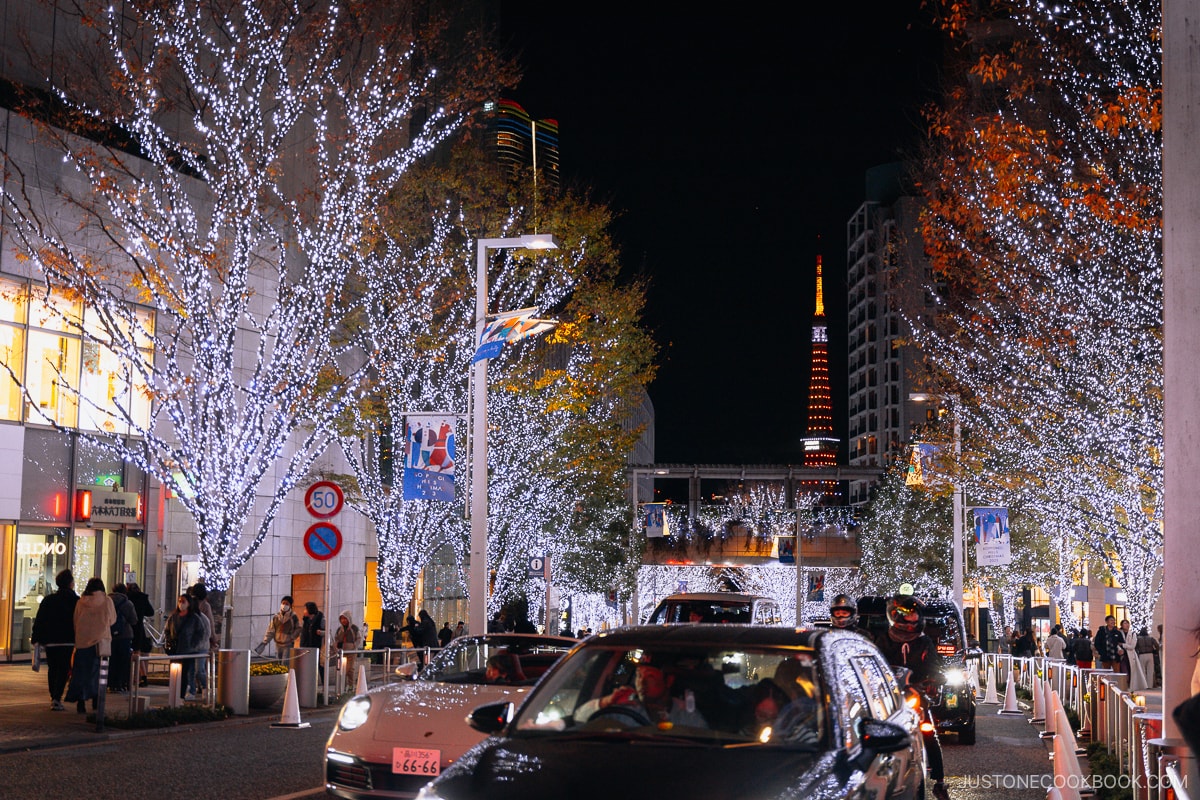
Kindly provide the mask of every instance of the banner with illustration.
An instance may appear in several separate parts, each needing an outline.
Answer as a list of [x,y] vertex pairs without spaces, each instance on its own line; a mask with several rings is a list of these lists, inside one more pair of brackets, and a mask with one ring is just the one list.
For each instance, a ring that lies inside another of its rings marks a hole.
[[806,602],[824,602],[825,572],[810,572],[808,575],[808,585],[806,597]]
[[433,500],[454,501],[455,449],[455,438],[454,434],[455,416],[443,413],[408,414],[405,423],[405,450],[403,476],[403,500]]
[[646,503],[643,507],[643,518],[646,538],[661,538],[669,535],[665,503]]
[[973,509],[974,519],[974,530],[976,549],[976,565],[981,567],[992,566],[1005,566],[1011,563],[1010,537],[1007,508],[991,507],[977,507]]
[[472,363],[498,356],[506,345],[551,330],[559,323],[555,320],[534,319],[535,307],[500,314],[490,319],[485,326],[476,351],[472,359]]
[[905,485],[920,488],[936,489],[947,480],[945,475],[940,472],[937,466],[937,461],[940,456],[941,445],[926,443],[913,443],[905,478]]
[[776,536],[778,559],[779,563],[784,564],[794,564],[795,560],[796,536]]

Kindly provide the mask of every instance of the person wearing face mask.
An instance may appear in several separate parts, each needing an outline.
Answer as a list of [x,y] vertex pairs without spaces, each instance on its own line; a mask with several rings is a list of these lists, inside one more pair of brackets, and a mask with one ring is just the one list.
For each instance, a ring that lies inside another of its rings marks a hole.
[[262,641],[255,651],[260,655],[268,642],[273,641],[275,645],[277,656],[283,658],[287,651],[296,646],[297,639],[301,636],[303,629],[302,622],[292,609],[293,598],[288,594],[282,598],[278,613],[272,616]]

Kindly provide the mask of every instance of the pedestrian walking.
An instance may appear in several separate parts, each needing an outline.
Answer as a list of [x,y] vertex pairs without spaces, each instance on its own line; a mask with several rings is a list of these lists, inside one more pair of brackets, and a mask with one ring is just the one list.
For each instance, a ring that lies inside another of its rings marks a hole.
[[127,596],[127,587],[123,584],[116,584],[109,596],[116,614],[116,620],[112,627],[112,652],[110,663],[108,687],[109,691],[126,694],[130,689],[131,677],[131,662],[135,627],[137,622],[137,613],[132,603]]
[[303,628],[301,621],[292,609],[293,599],[290,595],[286,595],[281,598],[279,610],[270,620],[262,641],[256,648],[256,652],[261,655],[263,650],[268,642],[274,642],[277,656],[282,659],[287,652],[295,646],[302,632]]
[[325,617],[314,601],[306,601],[304,608],[300,644],[301,648],[312,648],[318,650],[318,680],[323,682],[325,669],[324,648],[326,629]]
[[216,652],[219,648],[219,638],[216,632],[215,618],[210,604],[207,600],[207,589],[203,581],[199,581],[188,590],[193,599],[193,604],[197,612],[205,617],[209,633],[207,651],[210,655],[209,659],[199,660],[193,673],[193,683],[189,691],[197,695],[202,695],[207,691],[209,664],[211,660],[211,654]]
[[447,620],[442,628],[438,632],[437,637],[438,635],[439,646],[443,648],[447,646],[454,637],[454,633],[450,626],[450,622]]
[[349,681],[355,667],[356,655],[353,651],[360,649],[361,643],[359,628],[351,622],[350,611],[344,611],[339,616],[339,626],[334,635],[335,645],[345,665],[345,678]]
[[1092,638],[1090,629],[1084,627],[1079,633],[1073,644],[1072,651],[1072,655],[1077,666],[1084,669],[1088,669],[1092,668],[1094,657],[1094,651]]
[[1051,659],[1057,661],[1063,661],[1067,646],[1067,642],[1061,635],[1062,625],[1055,625],[1046,639],[1044,643],[1044,651],[1046,656]]
[[465,626],[465,621],[459,620],[454,630],[454,638],[457,638],[461,636],[465,635],[466,631]]
[[418,613],[418,619],[416,636],[414,640],[414,645],[419,647],[428,648],[438,648],[439,644],[438,629],[435,622],[427,610],[421,609]]
[[86,713],[85,701],[90,700],[95,710],[99,689],[100,657],[111,653],[111,627],[117,618],[112,602],[106,593],[103,581],[97,577],[92,577],[88,582],[74,609],[75,652],[69,685],[65,697],[66,702],[75,702],[79,713]]
[[138,621],[135,627],[133,648],[143,657],[139,659],[139,675],[138,680],[139,686],[146,686],[148,682],[145,657],[152,652],[153,644],[146,628],[146,620],[152,617],[155,612],[147,594],[141,590],[139,585],[135,582],[129,582],[127,586],[127,596],[133,604],[138,616]]
[[1157,685],[1156,664],[1159,647],[1158,642],[1154,637],[1150,636],[1148,630],[1144,626],[1138,630],[1135,646],[1136,655],[1150,689]]
[[[210,632],[207,620],[196,608],[194,598],[186,593],[178,595],[176,609],[167,620],[164,638],[164,648],[170,656],[191,656],[208,653]],[[173,663],[181,663],[181,678],[179,686],[180,699],[196,700],[194,675],[199,659],[190,657],[173,659]]]
[[1117,626],[1115,616],[1110,614],[1105,617],[1105,627],[1097,631],[1093,639],[1093,646],[1101,668],[1116,671],[1121,671],[1121,657],[1125,640]]
[[57,591],[43,599],[39,606],[32,629],[31,641],[45,650],[49,694],[51,699],[51,710],[58,711],[65,710],[62,699],[70,673],[72,655],[75,643],[74,612],[78,597],[74,590],[74,579],[71,570],[65,568],[55,576]]

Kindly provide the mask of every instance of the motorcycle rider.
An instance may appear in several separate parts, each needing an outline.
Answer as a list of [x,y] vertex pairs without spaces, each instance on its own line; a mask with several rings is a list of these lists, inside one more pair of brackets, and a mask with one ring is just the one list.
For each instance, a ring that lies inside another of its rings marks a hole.
[[[876,637],[875,643],[892,667],[903,667],[909,670],[909,682],[927,697],[936,691],[936,685],[941,682],[941,659],[933,640],[924,633],[923,603],[912,594],[897,594],[888,599],[886,611],[888,629]],[[938,800],[948,800],[949,795],[944,782],[944,770],[942,754],[935,727],[924,734],[930,774],[934,782],[932,794]],[[932,723],[929,710],[925,708],[923,714]]]
[[830,606],[830,623],[832,628],[836,629],[855,630],[858,620],[856,602],[846,594],[838,594],[833,600]]

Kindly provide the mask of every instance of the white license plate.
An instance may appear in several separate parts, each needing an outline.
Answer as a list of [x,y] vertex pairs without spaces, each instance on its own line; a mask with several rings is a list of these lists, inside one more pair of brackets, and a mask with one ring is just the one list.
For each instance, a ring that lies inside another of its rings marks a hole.
[[440,750],[395,747],[393,753],[392,773],[397,774],[406,774],[428,776],[437,776],[440,771]]

